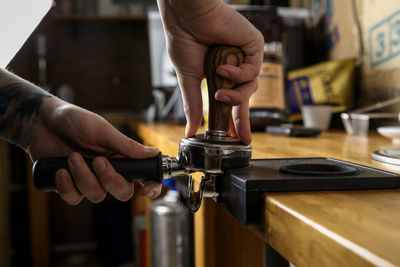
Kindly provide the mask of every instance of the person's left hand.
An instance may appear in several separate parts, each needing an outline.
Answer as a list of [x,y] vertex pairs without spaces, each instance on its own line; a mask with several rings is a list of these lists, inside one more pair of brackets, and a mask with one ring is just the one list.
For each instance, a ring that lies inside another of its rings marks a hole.
[[[45,98],[34,124],[30,127],[30,131],[22,146],[30,155],[33,161],[46,157],[68,156],[69,172],[65,169],[58,169],[55,179],[57,190],[63,200],[72,205],[76,205],[85,197],[93,203],[101,202],[108,192],[118,200],[125,201],[131,198],[134,192],[133,188],[134,184],[129,182],[114,170],[107,158],[120,157],[138,158],[139,159],[157,156],[158,148],[144,146],[122,134],[103,118],[87,110],[65,102],[55,97]],[[145,182],[141,192],[141,196],[153,198],[157,197],[161,191],[161,185],[154,182]],[[83,159],[82,155],[93,156],[93,173]]]

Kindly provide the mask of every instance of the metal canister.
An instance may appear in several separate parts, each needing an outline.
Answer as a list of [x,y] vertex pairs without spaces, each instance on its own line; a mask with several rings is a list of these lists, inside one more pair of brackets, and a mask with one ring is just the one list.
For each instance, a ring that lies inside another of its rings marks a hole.
[[151,255],[152,267],[189,267],[193,266],[193,244],[192,219],[187,207],[179,202],[179,192],[170,190],[164,198],[152,202],[150,207],[151,233]]

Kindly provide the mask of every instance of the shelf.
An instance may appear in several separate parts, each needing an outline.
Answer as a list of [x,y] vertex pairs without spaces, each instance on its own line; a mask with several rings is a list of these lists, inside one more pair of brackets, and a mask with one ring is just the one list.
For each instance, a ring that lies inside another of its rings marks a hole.
[[92,14],[94,15],[88,14],[54,14],[53,13],[52,18],[57,21],[136,21],[140,22],[146,20],[146,16],[145,14],[135,15],[98,15]]

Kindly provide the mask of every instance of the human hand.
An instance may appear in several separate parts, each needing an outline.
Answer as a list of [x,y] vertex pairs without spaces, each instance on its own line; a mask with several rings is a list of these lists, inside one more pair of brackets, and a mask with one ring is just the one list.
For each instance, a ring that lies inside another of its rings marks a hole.
[[248,20],[227,5],[221,0],[157,0],[161,12],[166,36],[169,54],[174,65],[182,92],[184,109],[187,121],[186,136],[191,136],[195,134],[202,121],[202,101],[200,89],[201,81],[204,77],[204,57],[210,45],[217,44],[236,46],[241,48],[245,55],[244,64],[239,66],[223,65],[219,66],[216,71],[221,76],[241,85],[234,90],[222,88],[216,92],[215,97],[218,100],[234,106],[232,110],[232,115],[234,127],[231,127],[231,131],[247,144],[251,142],[251,137],[249,117],[249,98],[257,88],[257,79],[263,56],[263,36]]
[[[146,158],[156,156],[158,152],[157,148],[143,146],[122,134],[104,119],[98,115],[53,97],[45,99],[30,130],[31,134],[27,136],[23,146],[30,155],[33,161],[45,157],[56,157],[68,155],[69,173],[65,168],[57,171],[55,179],[57,191],[66,202],[72,205],[76,205],[85,197],[93,203],[101,202],[108,192],[118,200],[125,201],[131,198],[134,192],[133,184],[127,181],[113,169],[107,158],[117,157]],[[152,182],[146,182],[141,191],[142,196],[154,198],[160,194],[162,185]],[[93,160],[93,173],[89,168],[81,156],[96,156]]]

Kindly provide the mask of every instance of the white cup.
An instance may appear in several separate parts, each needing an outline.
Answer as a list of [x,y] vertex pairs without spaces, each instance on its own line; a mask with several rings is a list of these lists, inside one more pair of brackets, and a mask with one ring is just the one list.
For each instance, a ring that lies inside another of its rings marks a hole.
[[329,127],[329,126],[331,119],[332,109],[330,105],[303,105],[301,111],[302,109],[303,122],[305,127],[308,127],[320,129],[322,131],[326,131]]

